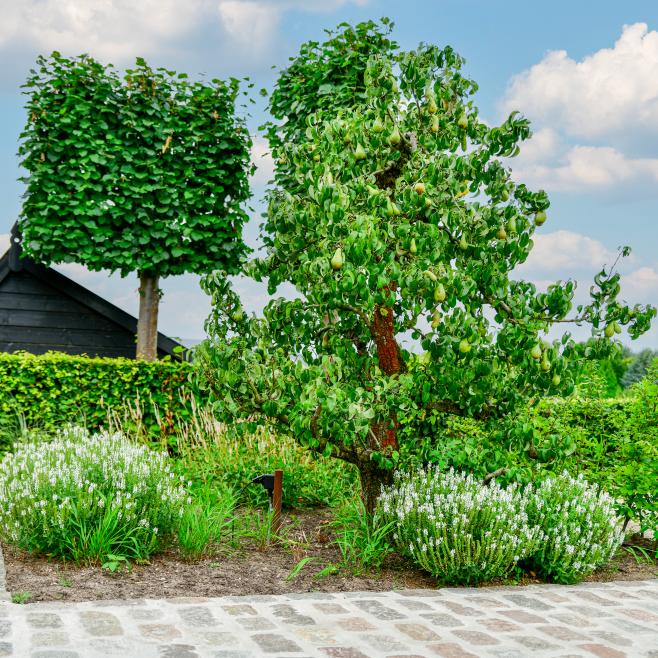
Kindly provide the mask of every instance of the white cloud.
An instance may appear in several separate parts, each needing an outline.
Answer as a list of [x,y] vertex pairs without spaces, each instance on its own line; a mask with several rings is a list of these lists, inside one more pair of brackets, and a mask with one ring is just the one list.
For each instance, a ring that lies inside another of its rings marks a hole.
[[233,40],[240,45],[247,46],[252,54],[257,54],[266,50],[271,43],[278,27],[282,15],[286,12],[293,10],[301,10],[309,12],[331,12],[347,4],[356,4],[360,6],[367,4],[370,0],[220,0],[218,7],[219,15],[226,31]]
[[0,0],[0,50],[29,47],[45,52],[58,50],[70,55],[85,52],[101,59],[119,63],[130,61],[136,57],[163,51],[175,41],[193,31],[213,24],[223,29],[231,40],[248,54],[258,54],[266,49],[276,31],[281,15],[289,10],[312,11],[332,11],[349,2],[364,4],[367,0],[187,0],[26,0]]
[[598,270],[605,264],[612,264],[617,254],[609,250],[599,241],[584,235],[564,230],[560,230],[552,233],[536,234],[533,239],[534,246],[527,261],[518,268],[518,272],[526,277],[534,278],[541,273],[550,273],[560,278],[566,278],[572,275],[574,271],[580,272]]
[[658,31],[650,31],[645,23],[624,26],[620,37],[612,47],[599,50],[579,60],[574,60],[564,51],[551,51],[537,64],[512,78],[501,104],[506,112],[516,108],[527,115],[538,128],[531,140],[522,146],[520,157],[510,162],[516,179],[552,192],[603,192],[615,195],[655,194],[658,177],[658,159],[653,156],[658,140]]
[[256,171],[252,177],[251,180],[253,186],[265,186],[269,180],[273,179],[274,173],[274,163],[269,148],[268,141],[259,136],[254,136],[251,152],[252,161],[256,166]]
[[613,48],[604,48],[578,61],[572,60],[564,50],[549,52],[542,61],[512,79],[503,102],[505,110],[519,109],[531,118],[562,128],[572,136],[588,139],[632,131],[646,131],[658,136],[658,32],[649,30],[645,23],[626,25]]
[[278,26],[281,8],[270,3],[247,0],[227,0],[220,2],[218,10],[221,20],[229,36],[244,46],[248,46],[257,53],[262,51],[269,47],[272,37]]
[[634,302],[651,303],[655,305],[658,301],[658,271],[652,267],[646,266],[638,269],[622,277],[622,290],[625,297]]
[[630,158],[615,148],[600,146],[575,146],[564,150],[556,157],[557,142],[533,144],[534,138],[527,144],[532,148],[528,157],[523,150],[516,160],[511,163],[515,179],[534,186],[540,186],[549,191],[581,191],[589,189],[611,188],[623,183],[655,185],[658,180],[658,159],[640,158]]
[[199,23],[202,15],[209,7],[208,0],[187,0],[183,4],[177,0],[142,0],[135,2],[128,0],[22,0],[18,2],[3,0],[3,19],[0,25],[0,47],[27,43],[42,51],[59,50],[68,53],[88,52],[94,56],[114,61],[123,61],[158,50],[161,43],[183,34]]
[[527,163],[531,163],[542,162],[559,154],[564,149],[564,145],[558,133],[551,128],[546,127],[539,130],[535,131],[530,139],[522,143],[520,155],[515,158],[512,163],[520,162]]

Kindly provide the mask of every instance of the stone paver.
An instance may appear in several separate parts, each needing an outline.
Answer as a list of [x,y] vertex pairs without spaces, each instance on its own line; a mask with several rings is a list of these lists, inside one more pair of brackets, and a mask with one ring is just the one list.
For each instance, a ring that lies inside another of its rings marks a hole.
[[20,605],[0,600],[0,655],[31,658],[97,658],[109,656],[132,658],[388,658],[530,658],[658,658],[658,580],[619,583],[590,583],[578,586],[541,586],[399,591],[211,598],[70,603],[40,603]]

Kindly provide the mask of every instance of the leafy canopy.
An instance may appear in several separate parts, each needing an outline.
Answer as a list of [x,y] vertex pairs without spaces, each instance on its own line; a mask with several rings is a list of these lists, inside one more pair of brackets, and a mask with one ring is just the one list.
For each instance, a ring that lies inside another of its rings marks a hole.
[[[338,456],[366,468],[390,469],[399,455],[390,434],[408,416],[436,409],[495,422],[534,397],[571,392],[581,357],[607,354],[613,347],[612,337],[625,326],[633,338],[645,331],[655,310],[618,303],[619,274],[607,268],[596,276],[589,304],[574,307],[575,282],[557,282],[543,292],[512,273],[530,254],[536,228],[544,223],[549,202],[546,194],[515,182],[504,159],[514,156],[530,133],[529,122],[515,112],[498,127],[481,122],[472,97],[478,86],[462,74],[463,60],[452,49],[423,44],[413,52],[396,52],[382,37],[367,58],[358,59],[363,76],[346,72],[346,79],[363,80],[363,87],[350,99],[338,93],[333,106],[327,98],[314,105],[302,92],[309,114],[300,113],[292,71],[304,70],[303,60],[310,51],[317,52],[315,80],[342,60],[348,65],[356,60],[348,45],[353,35],[366,28],[348,28],[322,45],[309,44],[281,78],[273,97],[273,112],[288,119],[271,142],[279,171],[278,186],[271,190],[264,229],[265,257],[252,262],[247,271],[257,280],[268,280],[270,295],[285,281],[295,285],[297,299],[272,298],[261,317],[246,318],[222,272],[206,277],[204,287],[213,294],[214,308],[207,327],[216,340],[201,352],[210,384],[221,395],[216,407],[234,418],[262,412],[314,450]],[[592,325],[592,339],[581,347],[567,334],[550,343],[545,334],[553,324],[570,321]]]
[[29,175],[23,179],[27,186],[20,223],[25,251],[45,263],[78,261],[93,270],[108,269],[125,275],[134,271],[166,275],[207,271],[215,267],[234,271],[247,250],[241,239],[241,228],[247,217],[241,205],[249,196],[248,180],[251,140],[243,120],[236,115],[235,104],[240,92],[238,80],[189,81],[187,75],[149,67],[142,58],[123,76],[85,55],[70,60],[55,52],[48,58],[40,57],[26,84],[28,120],[18,152]]

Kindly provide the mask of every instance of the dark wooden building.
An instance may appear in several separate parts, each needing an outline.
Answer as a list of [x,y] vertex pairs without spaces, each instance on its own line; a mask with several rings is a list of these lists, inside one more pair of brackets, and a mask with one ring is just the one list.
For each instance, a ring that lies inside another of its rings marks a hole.
[[[36,354],[54,351],[80,355],[135,358],[137,319],[60,273],[37,263],[22,255],[19,241],[12,230],[10,249],[0,258],[0,352],[23,350]],[[158,333],[158,353],[160,357],[167,355],[176,356],[173,350],[179,343]]]

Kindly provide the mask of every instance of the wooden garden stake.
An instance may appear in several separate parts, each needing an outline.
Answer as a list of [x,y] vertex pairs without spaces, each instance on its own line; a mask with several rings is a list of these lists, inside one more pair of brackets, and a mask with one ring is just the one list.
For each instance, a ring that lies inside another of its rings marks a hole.
[[272,502],[274,511],[272,523],[272,533],[274,537],[278,536],[280,530],[281,524],[282,494],[282,487],[283,471],[279,469],[274,472],[274,485]]

